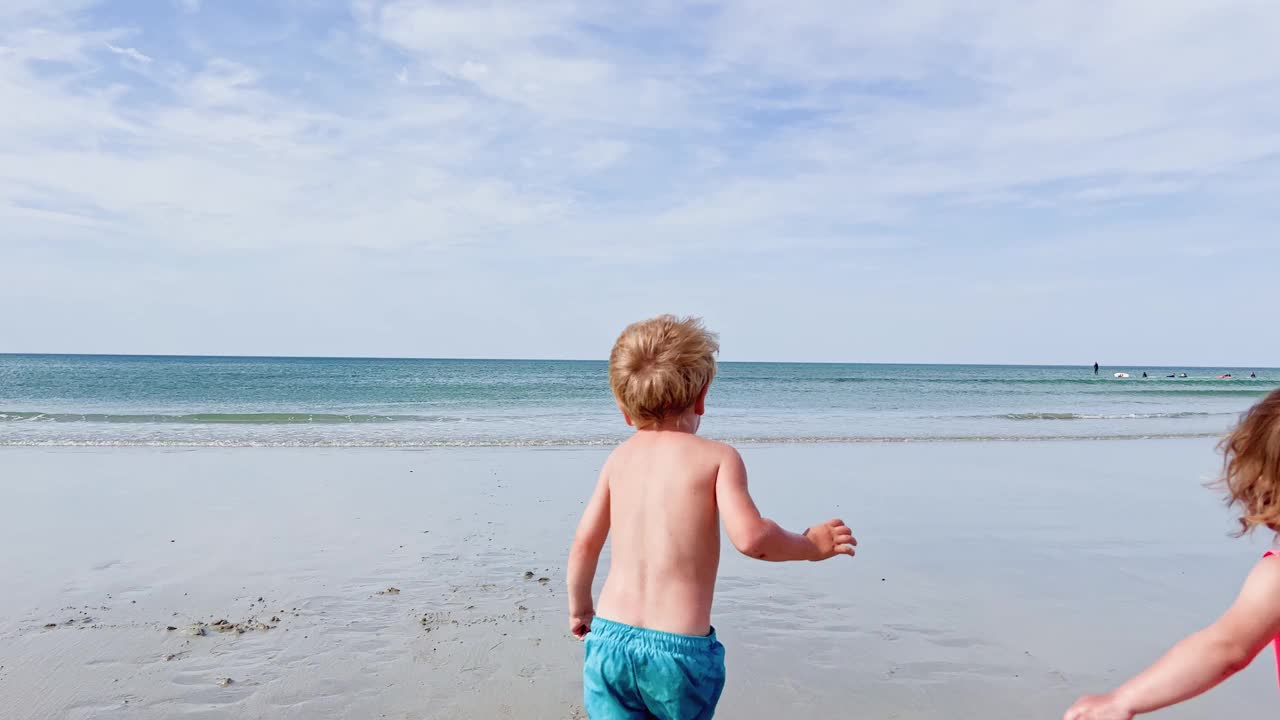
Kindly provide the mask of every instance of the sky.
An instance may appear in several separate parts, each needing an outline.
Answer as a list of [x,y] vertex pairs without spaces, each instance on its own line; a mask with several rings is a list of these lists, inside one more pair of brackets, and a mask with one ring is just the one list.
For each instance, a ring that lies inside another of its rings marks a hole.
[[701,315],[721,336],[725,360],[762,360],[1280,366],[1280,288],[1280,3],[1264,0],[970,3],[943,1],[407,0],[6,0],[0,4],[0,338],[0,352],[43,352],[453,357],[601,358],[625,323],[662,312]]

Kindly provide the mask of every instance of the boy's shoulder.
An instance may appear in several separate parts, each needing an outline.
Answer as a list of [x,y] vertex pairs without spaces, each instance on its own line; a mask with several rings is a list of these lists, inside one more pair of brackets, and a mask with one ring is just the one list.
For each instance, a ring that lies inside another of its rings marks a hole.
[[[667,441],[669,447],[673,444],[678,446],[683,450],[707,457],[722,462],[728,460],[740,461],[740,456],[736,448],[727,443],[702,437],[694,434],[681,434],[677,437],[673,435]],[[638,453],[658,452],[660,448],[647,444],[635,443],[636,438],[631,438],[614,448],[606,463],[613,461],[616,457]]]
[[730,444],[715,440],[695,436],[697,440],[706,451],[715,454],[723,459],[741,459],[738,450]]

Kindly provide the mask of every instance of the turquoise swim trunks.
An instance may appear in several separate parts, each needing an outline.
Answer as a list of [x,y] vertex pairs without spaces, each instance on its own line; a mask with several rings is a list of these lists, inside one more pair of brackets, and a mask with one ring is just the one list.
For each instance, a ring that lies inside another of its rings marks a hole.
[[661,720],[703,720],[712,718],[725,682],[724,647],[717,641],[714,630],[707,636],[687,636],[634,627],[596,617],[585,640],[586,654],[584,669],[584,703],[590,720],[624,720],[657,718]]

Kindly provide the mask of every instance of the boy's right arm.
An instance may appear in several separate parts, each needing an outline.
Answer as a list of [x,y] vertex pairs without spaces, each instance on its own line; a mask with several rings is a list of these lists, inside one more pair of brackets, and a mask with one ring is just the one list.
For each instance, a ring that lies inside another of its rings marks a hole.
[[594,614],[592,586],[599,558],[610,529],[610,497],[608,477],[608,462],[601,472],[595,489],[583,513],[570,550],[567,572],[567,586],[569,598],[570,630],[575,637],[582,639],[589,633]]
[[854,556],[856,543],[849,528],[841,520],[834,520],[811,527],[802,534],[793,533],[785,530],[771,520],[762,517],[748,491],[745,465],[737,451],[727,447],[725,456],[721,461],[716,480],[716,496],[718,508],[727,533],[734,546],[745,555],[765,561],[824,560],[839,554]]
[[1065,714],[1064,720],[1130,720],[1136,715],[1148,713],[1192,698],[1210,689],[1248,665],[1254,658],[1280,631],[1280,558],[1268,558],[1261,561],[1250,574],[1233,606],[1211,626],[1184,639],[1153,665],[1110,694],[1080,698]]

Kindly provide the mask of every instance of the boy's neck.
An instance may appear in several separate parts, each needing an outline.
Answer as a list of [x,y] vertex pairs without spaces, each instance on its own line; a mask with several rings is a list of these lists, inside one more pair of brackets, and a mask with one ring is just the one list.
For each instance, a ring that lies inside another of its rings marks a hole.
[[696,434],[700,424],[700,416],[690,410],[678,416],[666,418],[643,428],[638,428],[637,432],[677,432],[691,434]]

